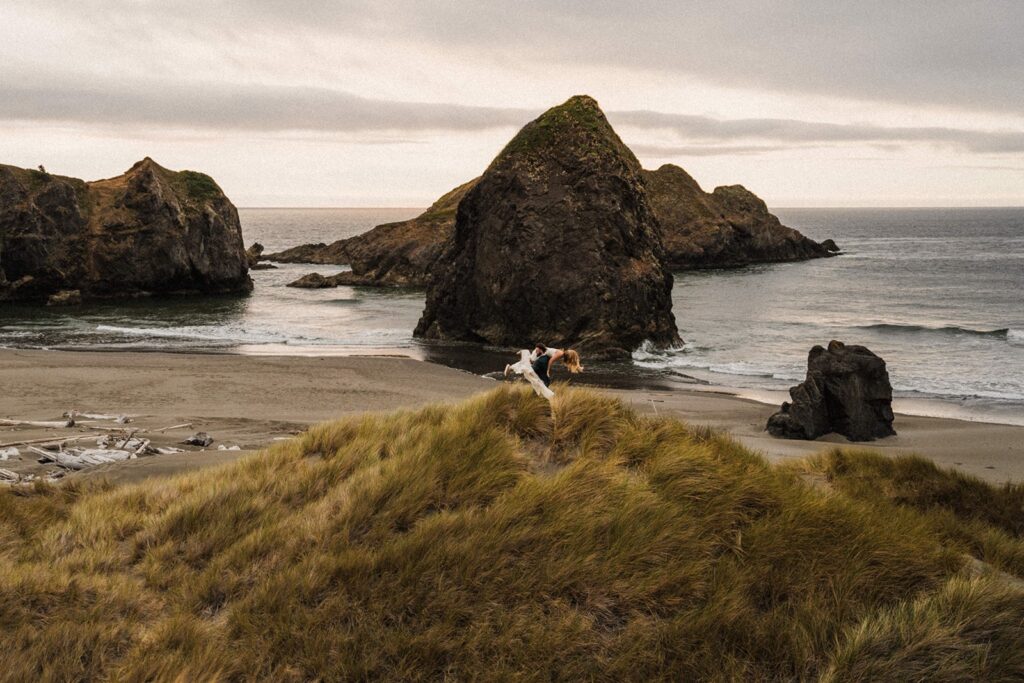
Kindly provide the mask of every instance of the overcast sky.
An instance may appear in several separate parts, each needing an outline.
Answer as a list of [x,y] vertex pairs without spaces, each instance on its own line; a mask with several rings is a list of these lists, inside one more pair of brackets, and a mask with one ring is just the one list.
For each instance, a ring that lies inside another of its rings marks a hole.
[[1016,0],[830,3],[815,1],[613,2],[605,0],[339,1],[264,0],[4,0],[0,5],[0,162],[92,179],[116,175],[147,154],[169,168],[209,172],[239,206],[422,206],[481,171],[517,129],[545,109],[581,92],[594,96],[646,168],[673,162],[686,168],[708,190],[719,184],[742,183],[775,206],[1024,205],[1024,3]]

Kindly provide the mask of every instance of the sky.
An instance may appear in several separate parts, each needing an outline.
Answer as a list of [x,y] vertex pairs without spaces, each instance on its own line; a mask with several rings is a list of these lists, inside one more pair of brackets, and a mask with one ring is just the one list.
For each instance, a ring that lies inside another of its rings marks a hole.
[[308,1],[296,0],[4,0],[0,5],[0,162],[92,180],[117,175],[147,155],[169,168],[209,172],[238,206],[426,206],[443,193],[480,173],[523,124],[577,93],[595,97],[619,134],[648,169],[672,162],[688,170],[708,192],[717,185],[741,183],[774,206],[1024,206],[1024,3],[1013,0],[806,2],[527,0]]

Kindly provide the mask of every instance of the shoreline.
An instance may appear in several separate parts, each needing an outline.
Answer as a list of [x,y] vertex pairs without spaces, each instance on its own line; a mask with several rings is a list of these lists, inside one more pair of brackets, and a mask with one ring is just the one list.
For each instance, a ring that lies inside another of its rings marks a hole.
[[[471,354],[463,355],[461,347],[425,344],[409,349],[389,347],[343,348],[272,344],[244,345],[221,349],[212,348],[200,349],[143,347],[127,349],[123,348],[59,346],[44,348],[23,348],[12,346],[0,346],[0,353],[15,351],[118,354],[125,353],[212,356],[236,356],[254,358],[403,358],[458,370],[472,375],[486,377],[501,368],[508,353],[499,350],[473,348]],[[783,401],[789,401],[788,389],[734,386],[691,375],[665,376],[642,369],[640,373],[597,371],[575,380],[582,385],[600,388],[637,390],[668,387],[714,394],[724,394],[778,408]],[[896,396],[893,400],[894,413],[902,416],[955,420],[970,423],[1024,427],[1024,406],[1019,416],[991,413],[977,413],[948,397],[921,395],[916,397]],[[961,399],[984,397],[965,396]]]
[[[217,440],[211,448],[238,446],[239,451],[195,450],[174,456],[155,456],[88,470],[86,476],[103,475],[122,482],[227,462],[305,430],[309,425],[360,412],[414,408],[438,401],[457,401],[495,387],[495,380],[433,362],[404,357],[371,355],[355,356],[270,356],[112,351],[53,351],[0,349],[0,417],[38,421],[59,419],[63,411],[135,415],[129,427],[148,431],[147,437],[160,428],[187,423],[192,427],[160,433],[154,445],[174,445],[196,431],[206,431]],[[834,434],[813,442],[773,438],[763,431],[766,419],[777,407],[706,385],[668,385],[637,387],[594,387],[618,397],[641,413],[673,416],[694,425],[705,425],[724,432],[776,463],[836,447],[875,450],[889,454],[916,453],[992,482],[1024,481],[1024,427],[897,413],[897,436],[855,445]],[[0,443],[83,433],[109,426],[85,424],[71,430],[33,427],[0,427]],[[0,467],[21,472],[40,472],[47,469],[23,453],[20,461],[0,461]]]

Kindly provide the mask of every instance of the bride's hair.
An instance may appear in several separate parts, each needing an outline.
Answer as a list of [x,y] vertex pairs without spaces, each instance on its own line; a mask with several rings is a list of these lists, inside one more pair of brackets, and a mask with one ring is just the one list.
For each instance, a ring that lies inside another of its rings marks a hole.
[[582,372],[584,368],[580,363],[580,358],[578,353],[572,349],[568,349],[564,353],[562,360],[571,373],[577,373]]

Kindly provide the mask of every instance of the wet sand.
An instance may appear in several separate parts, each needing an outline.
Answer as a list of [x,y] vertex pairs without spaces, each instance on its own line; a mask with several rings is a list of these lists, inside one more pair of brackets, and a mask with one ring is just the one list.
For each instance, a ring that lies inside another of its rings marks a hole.
[[[198,430],[208,432],[216,441],[206,451],[190,447],[184,454],[146,457],[87,470],[85,476],[102,476],[115,481],[130,481],[229,462],[306,429],[311,424],[354,413],[418,406],[441,400],[459,400],[494,387],[494,380],[431,363],[396,357],[300,357],[157,353],[0,350],[0,417],[34,421],[59,419],[63,411],[132,415],[131,427],[139,430],[156,445],[174,445]],[[866,447],[888,453],[919,453],[944,466],[954,466],[990,481],[1024,481],[1024,427],[897,415],[898,436],[852,446],[841,437],[830,436],[812,443],[771,438],[762,428],[775,407],[735,396],[692,389],[606,389],[641,411],[677,417],[695,425],[708,425],[728,432],[740,441],[777,462],[834,447]],[[56,428],[0,426],[0,444],[24,440],[92,434],[118,427],[112,421],[85,421],[72,428]],[[40,464],[21,446],[22,457],[0,462],[0,467],[18,472],[42,474],[56,468]],[[160,432],[155,430],[186,423],[192,425]],[[221,445],[241,450],[215,450]]]

